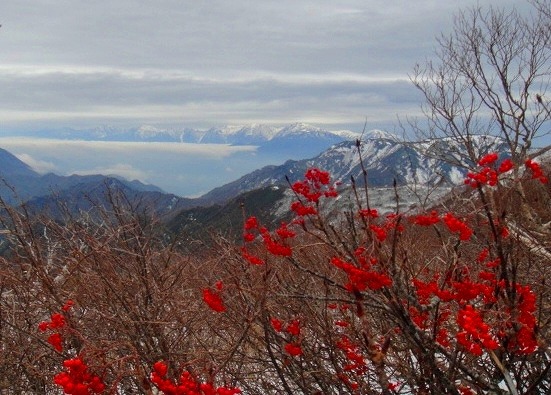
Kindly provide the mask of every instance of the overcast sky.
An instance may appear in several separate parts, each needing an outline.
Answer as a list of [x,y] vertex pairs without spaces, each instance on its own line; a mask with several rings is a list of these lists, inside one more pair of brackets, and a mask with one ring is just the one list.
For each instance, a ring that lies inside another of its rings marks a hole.
[[390,128],[397,116],[418,112],[420,98],[409,82],[408,75],[415,64],[431,56],[438,33],[449,31],[454,11],[474,5],[527,6],[523,0],[343,0],[337,1],[315,0],[135,0],[1,0],[0,8],[0,134],[19,129],[37,129],[49,127],[86,127],[108,124],[130,126],[144,124],[203,127],[260,122],[280,125],[300,121],[331,128],[357,128],[367,119],[370,127]]

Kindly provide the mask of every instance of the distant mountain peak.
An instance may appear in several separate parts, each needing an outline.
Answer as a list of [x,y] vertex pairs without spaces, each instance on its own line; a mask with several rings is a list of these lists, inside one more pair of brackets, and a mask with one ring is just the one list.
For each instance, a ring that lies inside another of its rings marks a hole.
[[377,129],[373,129],[373,130],[368,131],[361,136],[362,140],[386,139],[387,140],[398,141],[397,136],[391,133],[381,130]]
[[296,122],[289,125],[289,128],[302,129],[300,130],[313,129],[319,129],[319,128],[312,125],[308,124],[304,122]]
[[167,131],[150,125],[140,125],[142,126],[138,127],[136,131],[137,135],[143,138],[149,138],[153,136],[155,136],[159,134],[167,133]]
[[39,177],[39,174],[36,172],[28,165],[19,159],[11,153],[5,150],[0,148],[0,177],[6,178],[8,182],[11,181],[11,178],[24,177]]
[[280,129],[279,133],[277,134],[279,135],[283,133],[304,132],[328,132],[327,130],[311,125],[301,122],[298,122],[291,124]]

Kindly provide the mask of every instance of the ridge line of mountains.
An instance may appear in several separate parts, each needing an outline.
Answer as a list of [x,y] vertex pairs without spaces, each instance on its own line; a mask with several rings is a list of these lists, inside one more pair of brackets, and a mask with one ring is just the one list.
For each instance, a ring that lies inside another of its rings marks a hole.
[[[450,140],[442,139],[413,143],[401,142],[392,134],[377,130],[365,133],[362,137],[359,153],[355,138],[359,135],[349,135],[309,159],[289,160],[281,165],[265,166],[227,184],[220,186],[197,198],[185,198],[166,193],[154,186],[110,176],[95,175],[87,176],[61,176],[50,173],[43,175],[39,174],[6,150],[0,149],[0,177],[16,191],[16,195],[6,186],[0,188],[0,196],[9,204],[26,203],[37,210],[45,210],[53,216],[61,216],[58,203],[62,202],[74,213],[90,210],[93,206],[103,202],[108,207],[106,199],[109,191],[116,190],[122,192],[131,201],[138,201],[152,210],[156,215],[168,218],[170,228],[175,231],[192,229],[196,232],[214,224],[221,230],[231,222],[239,222],[241,217],[238,202],[246,202],[250,212],[270,222],[277,222],[286,213],[278,209],[289,196],[285,196],[286,185],[302,178],[308,167],[316,167],[330,172],[334,180],[347,185],[352,177],[361,182],[363,173],[360,157],[367,169],[368,183],[371,188],[384,190],[395,185],[406,187],[413,185],[437,186],[447,190],[463,181],[466,170],[425,155],[432,150],[460,155],[466,149]],[[475,141],[483,151],[503,151],[503,143],[497,137],[481,136]],[[308,137],[323,140],[323,133],[315,130]],[[386,197],[381,191],[380,204],[385,204]],[[297,124],[299,128],[304,128],[304,124]]]
[[46,134],[49,138],[60,139],[76,139],[88,141],[147,142],[172,142],[202,144],[260,145],[261,146],[266,144],[275,145],[279,142],[289,142],[290,138],[306,135],[322,142],[332,141],[332,143],[358,138],[360,134],[347,130],[339,130],[331,131],[300,122],[280,127],[262,124],[254,124],[243,126],[235,126],[213,127],[208,129],[188,128],[163,128],[147,125],[131,128],[123,129],[111,126],[103,126],[86,129],[63,128],[59,129],[47,129],[20,133],[21,136],[42,138]]

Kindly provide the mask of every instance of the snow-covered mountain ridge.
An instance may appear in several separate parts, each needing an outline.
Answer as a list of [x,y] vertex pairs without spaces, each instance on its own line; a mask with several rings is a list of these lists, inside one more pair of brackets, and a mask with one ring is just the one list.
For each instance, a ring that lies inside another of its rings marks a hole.
[[263,124],[254,124],[248,125],[215,127],[208,129],[182,128],[163,128],[147,125],[127,129],[108,126],[104,126],[87,129],[74,129],[68,128],[36,131],[25,133],[30,136],[66,139],[74,139],[96,141],[117,141],[132,142],[136,141],[159,142],[178,142],[203,144],[207,143],[239,145],[261,145],[276,139],[296,138],[302,136],[336,142],[358,138],[361,134],[347,130],[332,131],[303,123],[298,123],[279,127]]
[[[344,141],[331,147],[312,159],[302,160],[291,160],[279,166],[267,166],[242,177],[235,181],[213,190],[201,198],[211,202],[220,202],[248,191],[273,185],[281,185],[301,179],[308,168],[315,167],[329,172],[334,181],[348,185],[353,177],[359,185],[363,182],[363,168],[367,174],[367,182],[370,187],[380,188],[391,187],[395,184],[399,186],[424,187],[444,186],[449,187],[463,183],[467,168],[457,165],[461,161],[465,163],[466,150],[464,146],[450,139],[429,140],[421,142],[401,142],[394,136],[381,130],[363,135],[358,148],[357,141]],[[482,152],[494,151],[502,152],[504,148],[500,140],[492,137],[480,136],[474,142]]]

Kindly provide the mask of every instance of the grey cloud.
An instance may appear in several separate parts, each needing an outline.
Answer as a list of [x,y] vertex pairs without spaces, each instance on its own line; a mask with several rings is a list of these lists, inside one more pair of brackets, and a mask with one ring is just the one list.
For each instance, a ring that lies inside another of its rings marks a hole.
[[0,68],[0,80],[4,94],[0,99],[0,107],[14,111],[48,115],[62,108],[65,119],[73,114],[73,118],[92,116],[97,112],[101,116],[131,120],[163,119],[175,123],[186,120],[186,114],[194,113],[194,122],[201,116],[208,120],[213,115],[218,119],[241,120],[247,123],[246,114],[254,114],[254,122],[280,117],[280,123],[289,120],[312,119],[314,113],[323,113],[326,120],[333,114],[341,118],[344,113],[357,119],[391,109],[394,113],[408,109],[418,102],[418,96],[409,81],[392,77],[376,78],[359,75],[278,75],[229,79],[194,78],[176,73],[165,73],[161,71],[125,72],[114,70],[75,70],[71,71],[55,70],[43,73],[16,72]]
[[[403,0],[391,2],[380,0],[316,1],[309,0],[259,1],[235,0],[230,2],[221,0],[199,1],[92,1],[23,2],[6,0],[2,14],[4,19],[3,48],[17,52],[22,63],[87,64],[131,67],[178,68],[200,71],[207,69],[221,71],[262,69],[266,70],[353,71],[381,71],[376,58],[386,58],[387,51],[392,48],[415,47],[420,53],[439,31],[446,29],[451,19],[451,12],[465,4],[477,4],[470,0],[451,2],[421,0],[414,2]],[[385,63],[384,69],[394,69],[394,64]],[[493,0],[494,5],[504,1]],[[400,64],[400,58],[393,58]]]
[[[185,114],[195,119],[204,116],[203,121],[220,124],[233,119],[244,119],[249,112],[261,117],[257,110],[274,108],[264,116],[269,119],[281,116],[280,121],[296,116],[313,117],[313,113],[321,113],[328,119],[334,114],[357,114],[361,117],[388,113],[395,105],[395,112],[405,111],[415,97],[403,81],[415,63],[430,56],[438,33],[449,29],[453,12],[464,6],[487,5],[529,7],[528,3],[511,0],[464,0],[453,2],[429,0],[345,0],[337,2],[326,0],[281,0],[277,1],[223,0],[96,1],[62,0],[52,2],[5,0],[0,3],[0,82],[3,91],[0,115],[7,121],[74,122],[90,119],[96,120],[158,121],[166,116],[168,122],[186,122]],[[334,73],[361,76],[340,81],[326,77]],[[377,78],[389,75],[401,81],[376,83]],[[311,79],[301,82],[296,75],[318,76],[318,82]],[[354,107],[341,107],[339,100]],[[209,118],[209,114],[219,114],[220,118]],[[291,108],[292,112],[284,113],[284,108]],[[366,81],[365,76],[373,77],[373,81]],[[290,82],[284,76],[294,76]]]

